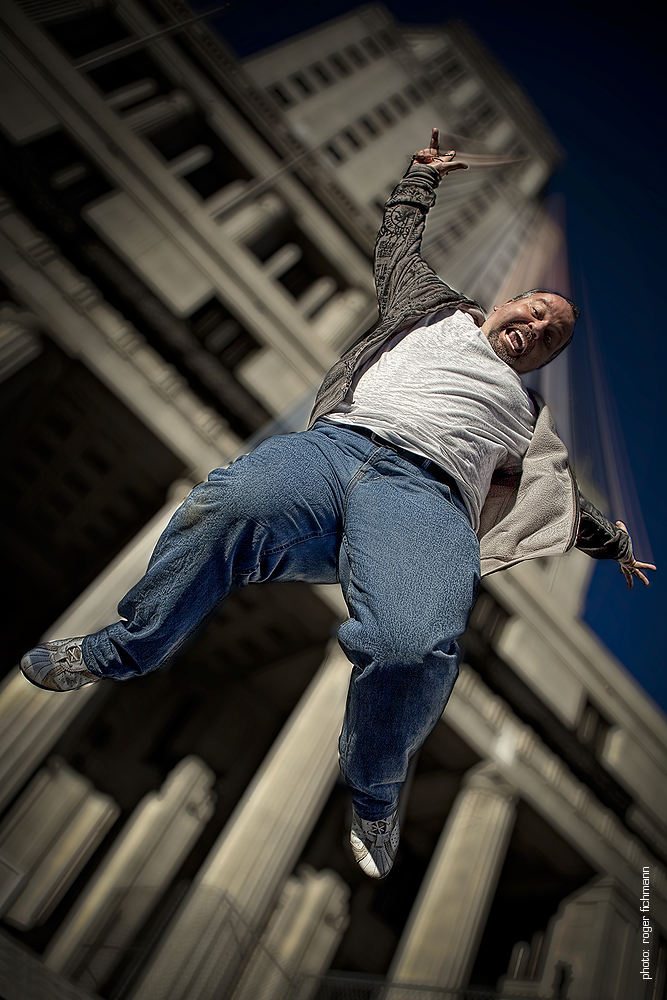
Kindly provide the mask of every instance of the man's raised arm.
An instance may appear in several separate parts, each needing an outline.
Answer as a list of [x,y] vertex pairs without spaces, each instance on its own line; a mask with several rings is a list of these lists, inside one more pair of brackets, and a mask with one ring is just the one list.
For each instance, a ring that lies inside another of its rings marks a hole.
[[375,277],[381,321],[393,319],[399,322],[405,316],[425,313],[450,301],[454,304],[468,303],[477,305],[445,284],[420,256],[421,242],[427,213],[435,201],[435,191],[442,177],[453,171],[467,168],[466,162],[454,160],[455,150],[440,155],[438,147],[438,129],[433,129],[429,148],[420,150],[414,154],[410,167],[387,201],[382,225],[377,236],[375,251]]

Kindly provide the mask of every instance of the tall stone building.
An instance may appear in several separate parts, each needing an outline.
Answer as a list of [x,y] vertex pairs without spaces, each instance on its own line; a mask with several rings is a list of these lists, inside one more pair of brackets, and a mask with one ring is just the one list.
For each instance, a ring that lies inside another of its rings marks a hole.
[[332,174],[343,196],[353,204],[371,232],[377,230],[386,198],[394,188],[398,169],[405,168],[415,147],[427,145],[434,124],[441,128],[441,147],[462,149],[473,169],[456,177],[457,184],[442,183],[430,217],[423,249],[435,270],[446,271],[449,284],[492,306],[541,207],[540,192],[561,156],[557,144],[530,102],[462,24],[454,23],[440,29],[406,29],[395,24],[385,9],[375,4],[249,58],[242,64],[253,80],[270,94],[298,139],[316,156],[321,172]]
[[490,306],[507,291],[566,276],[562,233],[540,195],[560,152],[534,108],[473,36],[460,25],[418,31],[395,24],[382,6],[367,7],[240,64],[202,19],[177,0],[4,0],[0,41],[0,406],[3,414],[4,676],[0,698],[0,994],[8,1000],[91,996],[180,1000],[382,995],[397,998],[482,985],[508,997],[665,998],[667,727],[663,716],[579,618],[590,565],[578,552],[487,578],[464,641],[464,667],[444,717],[414,762],[405,794],[402,848],[392,877],[376,885],[363,877],[348,852],[348,797],[338,778],[336,747],[350,667],[331,638],[346,610],[336,589],[272,584],[234,593],[205,634],[171,669],[124,684],[100,684],[62,697],[29,687],[13,664],[38,635],[78,635],[112,621],[118,599],[141,574],[161,528],[191,485],[277,429],[302,427],[318,381],[339,353],[375,319],[371,256],[382,201],[435,122],[468,157],[472,169],[441,190],[425,244],[426,255],[448,281]]

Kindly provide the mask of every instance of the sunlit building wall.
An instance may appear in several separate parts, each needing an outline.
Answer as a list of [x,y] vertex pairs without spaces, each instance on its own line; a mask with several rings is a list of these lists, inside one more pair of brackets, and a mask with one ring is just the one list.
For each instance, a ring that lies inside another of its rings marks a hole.
[[[661,998],[665,990],[667,817],[661,796],[667,765],[665,719],[579,619],[590,563],[578,553],[488,578],[464,640],[464,667],[443,720],[414,762],[403,802],[403,851],[389,880],[373,885],[359,873],[345,845],[350,817],[335,755],[350,666],[329,638],[346,611],[336,589],[287,585],[250,588],[230,597],[204,637],[167,672],[60,696],[30,688],[12,665],[37,635],[80,635],[113,620],[117,601],[141,573],[160,530],[190,486],[273,429],[301,427],[316,385],[331,361],[375,319],[370,255],[382,201],[434,124],[472,167],[441,185],[424,252],[447,281],[490,306],[515,281],[529,286],[566,273],[563,236],[539,197],[560,153],[530,102],[464,27],[406,30],[380,6],[370,6],[240,64],[203,22],[143,43],[160,28],[194,16],[184,3],[10,0],[3,7],[0,68],[2,152],[0,402],[8,438],[3,514],[9,564],[4,599],[11,623],[0,700],[0,946],[1,992],[22,997],[246,998],[316,996],[320,976],[346,976],[359,998],[384,981],[398,998],[401,982],[450,990],[476,983],[515,996]],[[644,944],[639,900],[648,868],[651,928]],[[646,949],[650,981],[638,973]]]

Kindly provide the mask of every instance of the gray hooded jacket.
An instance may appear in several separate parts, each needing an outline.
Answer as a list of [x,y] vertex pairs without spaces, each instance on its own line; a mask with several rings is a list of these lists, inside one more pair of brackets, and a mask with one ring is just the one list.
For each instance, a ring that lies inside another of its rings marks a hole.
[[[567,449],[559,438],[547,406],[536,393],[532,393],[538,412],[532,440],[524,457],[521,474],[509,475],[496,471],[482,512],[479,531],[482,573],[487,574],[527,559],[564,553],[575,545],[594,558],[627,559],[631,553],[630,536],[612,523],[580,493],[568,461]],[[375,274],[380,321],[343,355],[325,376],[315,401],[310,426],[345,398],[358,368],[387,338],[446,306],[464,308],[482,322],[485,313],[479,304],[456,291],[441,280],[419,254],[427,213],[434,203],[440,176],[435,168],[414,162],[387,202],[383,221],[375,245]]]

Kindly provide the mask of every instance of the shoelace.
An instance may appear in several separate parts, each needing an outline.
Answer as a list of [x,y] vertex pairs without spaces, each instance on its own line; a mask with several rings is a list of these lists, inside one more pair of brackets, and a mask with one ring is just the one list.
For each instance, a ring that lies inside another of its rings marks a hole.
[[82,657],[82,652],[80,647],[76,644],[72,644],[66,647],[61,652],[61,663],[63,657],[67,664],[75,666],[81,663]]

